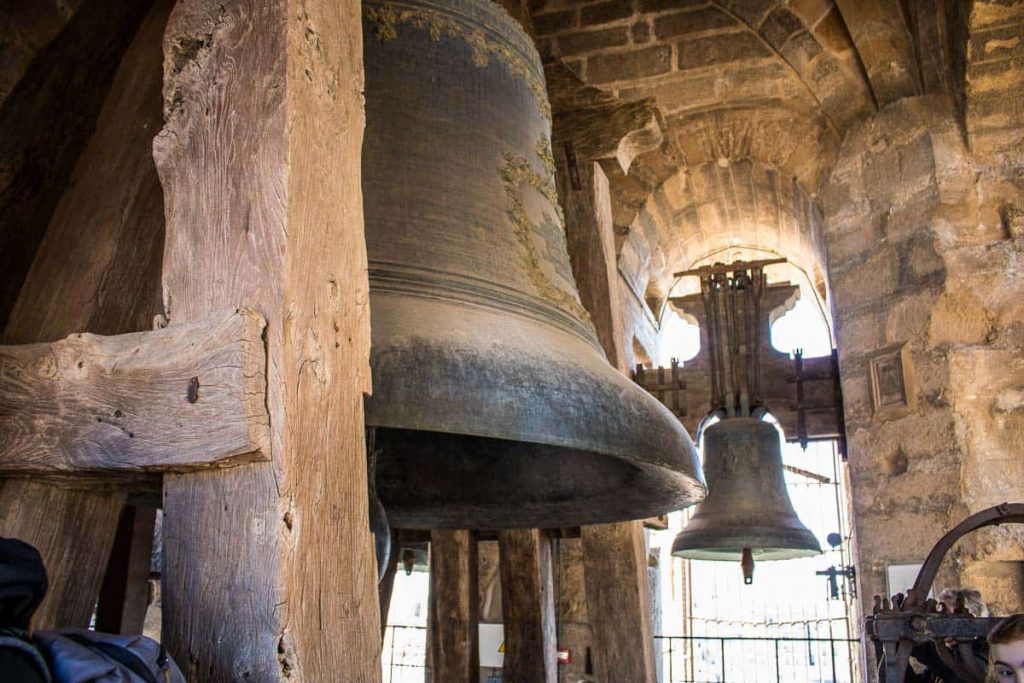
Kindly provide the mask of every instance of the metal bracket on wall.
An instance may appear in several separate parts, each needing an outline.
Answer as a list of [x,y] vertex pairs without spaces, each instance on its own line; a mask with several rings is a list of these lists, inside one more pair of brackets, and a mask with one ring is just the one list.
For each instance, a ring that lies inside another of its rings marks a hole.
[[[797,431],[800,444],[805,450],[810,441],[823,440],[808,437],[807,415],[813,412],[834,414],[837,431],[837,448],[844,462],[848,459],[848,454],[845,427],[845,418],[841,385],[839,376],[838,357],[837,351],[833,348],[830,370],[822,372],[805,372],[803,362],[803,351],[797,348],[793,357],[794,375],[786,380],[796,386],[796,401],[794,408],[797,415]],[[833,401],[828,404],[810,404],[805,401],[805,382],[824,381],[831,382],[833,387]]]

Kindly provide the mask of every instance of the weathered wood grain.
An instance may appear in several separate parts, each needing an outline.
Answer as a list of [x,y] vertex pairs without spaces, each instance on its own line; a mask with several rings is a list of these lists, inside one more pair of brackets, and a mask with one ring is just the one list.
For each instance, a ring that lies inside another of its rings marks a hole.
[[[652,682],[656,679],[650,606],[647,588],[647,561],[641,522],[581,527],[588,618],[598,681]],[[582,303],[591,316],[599,339],[611,363],[624,373],[628,369],[625,351],[629,342],[621,325],[619,283],[616,267],[608,182],[600,166],[591,160],[578,163],[579,189],[573,187],[565,154],[563,150],[556,158],[559,195],[565,211],[567,244]],[[561,644],[579,651],[586,648],[585,642]],[[579,593],[579,586],[562,586],[563,591]],[[586,630],[574,631],[584,638]]]
[[555,683],[558,674],[556,621],[554,598],[554,582],[550,540],[537,529],[498,530],[499,557],[505,646],[502,679],[504,683]]
[[[78,159],[70,186],[52,183],[63,192],[6,326],[4,343],[51,342],[78,331],[118,333],[147,329],[160,299],[159,268],[163,244],[162,195],[152,158],[151,140],[162,121],[160,104],[161,78],[159,42],[171,3],[166,0],[149,11],[121,59],[97,120],[92,114],[86,123],[96,129]],[[39,548],[51,578],[48,595],[36,614],[36,627],[89,626],[127,488],[115,491],[77,478],[60,483],[91,487],[87,490],[54,487],[38,481],[6,480],[0,486],[0,535],[21,538]],[[57,41],[74,40],[89,48],[83,53],[61,51],[58,65],[40,64],[70,98],[50,98],[48,106],[65,107],[59,118],[74,121],[83,115],[81,92],[96,92],[102,76],[92,60],[100,48],[94,28],[76,23],[77,39],[65,33]],[[64,128],[42,108],[29,115],[46,121],[40,132],[61,145],[61,155],[69,151]],[[124,13],[90,3],[92,14],[129,36],[136,23],[122,25]],[[6,214],[17,232],[24,228],[18,211]],[[76,77],[68,80],[61,71],[73,62]],[[39,97],[49,97],[55,90],[39,87]],[[109,43],[104,43],[102,59],[110,59]],[[18,142],[30,141],[19,126]],[[20,190],[19,201],[32,196]],[[146,6],[135,2],[133,13]]]
[[641,521],[581,527],[584,561],[588,616],[594,641],[594,659],[596,678],[602,681],[635,681],[639,683],[653,683],[657,680],[647,575],[647,558]]
[[243,309],[216,312],[190,324],[173,326],[161,330],[104,337],[79,333],[59,342],[0,347],[0,474],[108,470],[181,470],[269,458],[269,421],[266,410],[265,356],[262,339],[263,319],[254,311]]
[[478,683],[480,674],[479,659],[479,607],[477,542],[473,532],[465,530],[432,530],[431,535],[430,564],[430,590],[428,607],[430,663],[434,681],[454,683]]
[[[107,0],[74,3],[0,2],[0,26],[4,27],[0,46],[0,159],[4,165],[0,180],[0,330],[5,325],[22,286],[58,203],[75,183],[72,172],[98,124],[97,116],[103,107],[121,58],[151,4],[145,0]],[[43,19],[48,4],[57,17]]]
[[376,566],[368,521],[363,393],[370,391],[368,289],[362,214],[360,163],[364,123],[360,4],[354,0],[241,0],[229,4],[206,0],[179,0],[164,37],[166,126],[154,142],[154,154],[165,191],[167,238],[164,265],[165,304],[172,327],[239,300],[251,305],[266,318],[268,399],[274,461],[202,473],[165,475],[164,491],[163,639],[190,681],[378,681],[380,640]]
[[566,241],[574,277],[580,293],[581,302],[591,316],[599,340],[610,362],[623,372],[628,370],[625,351],[626,335],[623,328],[620,298],[617,289],[619,285],[611,210],[611,201],[608,181],[599,164],[593,161],[580,162],[577,167],[578,187],[571,180],[568,160],[564,148],[556,151],[556,180],[559,197],[565,216]]

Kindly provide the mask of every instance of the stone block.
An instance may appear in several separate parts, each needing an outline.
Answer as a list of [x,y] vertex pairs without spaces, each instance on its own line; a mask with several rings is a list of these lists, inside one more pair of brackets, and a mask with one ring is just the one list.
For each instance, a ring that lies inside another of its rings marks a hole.
[[1020,78],[1020,60],[1007,60],[999,59],[984,63],[971,65],[967,76],[968,80],[968,90],[971,98],[993,98],[998,97],[1002,94],[1015,94]]
[[962,584],[977,588],[982,593],[982,598],[995,614],[1012,614],[1024,611],[1024,563],[1017,561],[982,561],[969,563],[962,570]]
[[[598,51],[609,47],[622,46],[628,44],[628,27],[621,26],[608,29],[564,34],[556,38],[560,54],[564,56],[574,55]],[[608,56],[614,60],[620,55]],[[593,80],[593,72],[589,75]]]
[[870,255],[864,261],[838,273],[832,272],[832,290],[837,310],[886,300],[898,288],[898,257],[894,250],[882,247]]
[[701,7],[707,4],[707,0],[639,0],[639,8],[641,12],[649,13]]
[[1006,60],[1024,57],[1024,36],[1020,23],[1012,23],[972,32],[970,39],[971,66],[998,60]]
[[660,39],[671,38],[676,36],[722,29],[733,27],[740,28],[739,24],[726,13],[715,7],[711,6],[696,10],[679,12],[658,17],[654,22],[655,35]]
[[580,11],[580,22],[582,26],[592,26],[606,23],[626,18],[632,15],[633,11],[632,0],[605,0],[596,4],[583,6]]
[[980,300],[969,290],[960,289],[955,291],[948,291],[939,298],[932,313],[928,336],[929,345],[933,347],[948,344],[979,344],[984,343],[990,331],[991,322],[989,314]]
[[885,344],[885,329],[883,323],[883,315],[880,310],[872,308],[841,316],[836,322],[836,331],[837,346],[842,349],[854,350],[859,353],[880,348]]
[[945,261],[936,248],[935,241],[929,233],[925,233],[909,243],[909,248],[901,252],[899,267],[899,284],[901,288],[921,289],[926,287],[941,286],[945,280],[946,272]]
[[860,423],[863,424],[870,420],[871,412],[871,405],[866,376],[847,376],[843,373],[842,382],[844,410],[846,417],[848,426]]
[[918,193],[891,206],[889,210],[883,214],[882,227],[885,239],[892,243],[899,243],[918,238],[930,231],[930,220],[933,212],[940,202],[937,185],[931,185],[922,192]]
[[795,34],[804,28],[803,21],[789,10],[783,7],[778,7],[768,14],[768,15],[760,26],[759,31],[766,41],[778,50]]
[[[924,291],[902,296],[890,301],[885,312],[884,338],[892,340],[905,339],[923,348],[927,346],[927,340],[932,308],[938,295],[931,291]],[[927,391],[923,378],[918,376],[918,385],[923,391]]]
[[[666,45],[657,45],[648,48],[611,54],[599,54],[587,60],[588,80],[593,83],[601,83],[642,78],[671,72],[671,48]],[[626,31],[625,26],[621,30]]]
[[577,13],[575,9],[570,9],[542,14],[534,15],[533,20],[534,29],[538,35],[543,36],[552,34],[576,27]]
[[681,70],[701,68],[738,61],[772,57],[773,53],[756,35],[748,31],[739,32],[684,40],[678,43],[678,65]]
[[926,133],[921,133],[904,144],[887,146],[876,154],[867,155],[864,162],[863,175],[866,193],[875,201],[886,204],[894,204],[902,202],[935,183],[935,166],[930,136]]
[[813,27],[835,7],[831,0],[790,0],[787,4],[790,10],[800,17],[806,26]]
[[633,24],[631,28],[632,37],[634,44],[642,44],[648,42],[651,36],[651,28],[649,23],[645,20]]
[[824,18],[814,26],[813,33],[825,48],[836,53],[850,50],[853,46],[852,38],[849,33],[838,7],[833,5],[831,9]]
[[761,0],[725,0],[723,4],[731,11],[738,16],[746,23],[751,26],[759,26],[764,18],[766,12],[772,5]]
[[822,47],[814,37],[806,31],[801,30],[791,36],[782,48],[781,52],[786,61],[798,71],[802,73],[810,68],[810,63],[816,56],[822,52]]
[[875,231],[869,219],[854,222],[852,229],[831,232],[827,239],[827,246],[828,262],[831,268],[841,269],[852,263],[863,259],[874,246],[875,242]]

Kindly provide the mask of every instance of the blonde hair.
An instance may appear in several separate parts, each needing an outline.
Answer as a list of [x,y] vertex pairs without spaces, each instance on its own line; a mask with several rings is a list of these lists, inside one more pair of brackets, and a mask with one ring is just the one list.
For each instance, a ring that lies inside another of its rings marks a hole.
[[988,665],[988,675],[987,680],[994,683],[996,680],[994,672],[994,662],[991,645],[1005,644],[1024,639],[1024,614],[1013,614],[1002,619],[992,628],[987,637],[987,641],[989,645]]

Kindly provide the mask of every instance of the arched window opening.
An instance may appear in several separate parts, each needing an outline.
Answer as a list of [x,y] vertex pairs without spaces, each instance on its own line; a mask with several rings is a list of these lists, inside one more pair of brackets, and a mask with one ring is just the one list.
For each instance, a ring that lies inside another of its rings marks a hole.
[[801,297],[794,304],[791,309],[774,321],[770,328],[770,335],[773,348],[781,352],[793,355],[797,349],[802,349],[804,358],[829,356],[833,350],[828,326],[819,308]]
[[700,351],[700,331],[695,319],[689,315],[680,316],[670,307],[666,307],[664,316],[662,317],[659,342],[658,364],[663,367],[669,367],[673,358],[683,362],[691,360],[697,356]]

